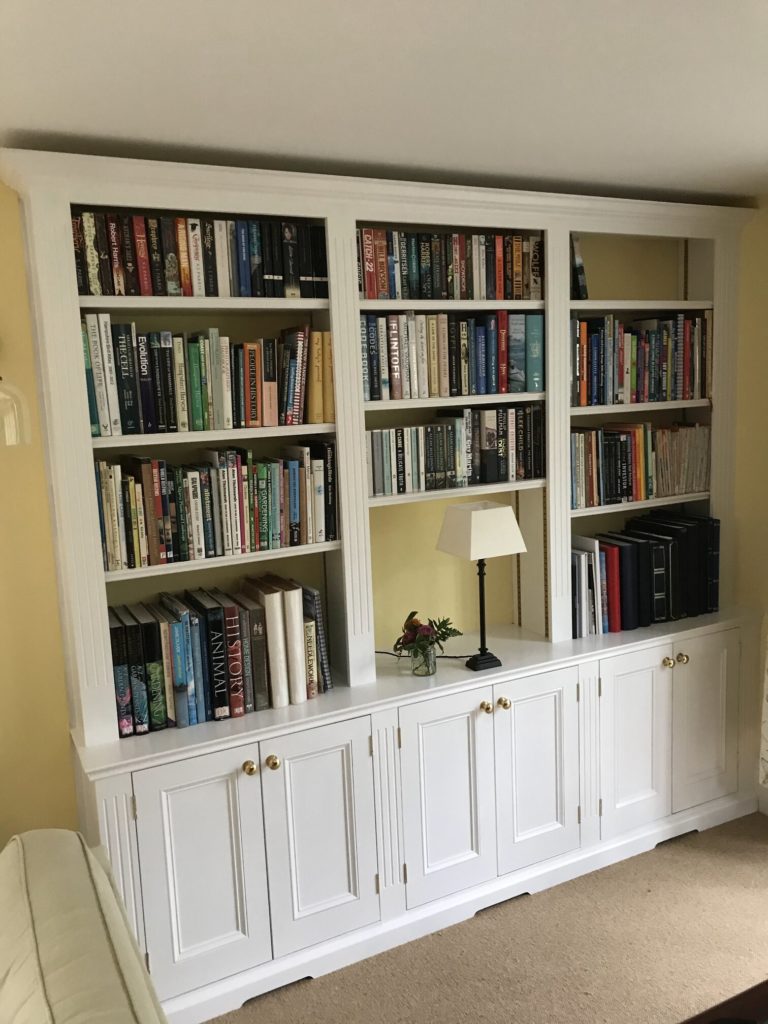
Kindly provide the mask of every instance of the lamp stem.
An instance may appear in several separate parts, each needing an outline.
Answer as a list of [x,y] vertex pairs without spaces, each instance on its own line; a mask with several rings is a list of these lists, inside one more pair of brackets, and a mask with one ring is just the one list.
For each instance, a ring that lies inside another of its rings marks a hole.
[[480,627],[480,654],[484,656],[487,652],[486,639],[485,591],[485,559],[479,559],[477,565],[479,585],[479,605]]

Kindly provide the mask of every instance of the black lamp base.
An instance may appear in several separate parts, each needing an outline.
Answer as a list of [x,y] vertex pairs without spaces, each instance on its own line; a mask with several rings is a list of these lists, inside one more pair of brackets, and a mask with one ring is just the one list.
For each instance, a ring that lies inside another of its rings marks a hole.
[[481,671],[493,668],[501,667],[502,663],[495,655],[488,651],[483,653],[479,652],[471,657],[465,662],[466,667],[474,671]]

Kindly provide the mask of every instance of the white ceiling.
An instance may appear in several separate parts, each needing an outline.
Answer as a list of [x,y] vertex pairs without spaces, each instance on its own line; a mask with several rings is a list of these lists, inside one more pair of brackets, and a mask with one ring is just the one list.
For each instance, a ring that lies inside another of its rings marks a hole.
[[613,193],[748,196],[768,193],[768,1],[760,0],[431,0],[122,0],[2,0],[0,17],[0,144],[29,147],[417,177]]

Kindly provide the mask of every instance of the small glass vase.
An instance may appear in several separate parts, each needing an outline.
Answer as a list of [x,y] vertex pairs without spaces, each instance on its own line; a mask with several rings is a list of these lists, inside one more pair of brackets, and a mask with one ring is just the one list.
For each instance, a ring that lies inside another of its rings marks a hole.
[[430,645],[424,649],[411,651],[411,671],[414,676],[430,676],[435,674],[437,669],[437,657],[434,645]]

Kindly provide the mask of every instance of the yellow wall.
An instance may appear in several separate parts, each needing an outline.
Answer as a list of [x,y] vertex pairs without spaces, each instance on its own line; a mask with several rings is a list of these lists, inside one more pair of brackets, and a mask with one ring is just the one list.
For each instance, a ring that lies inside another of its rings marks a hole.
[[[70,757],[61,642],[57,608],[44,459],[42,449],[19,212],[14,194],[0,185],[0,372],[23,389],[31,405],[34,439],[31,447],[0,449],[0,737],[0,844],[15,831],[42,826],[74,826],[76,817]],[[741,353],[739,358],[736,475],[738,556],[738,600],[768,609],[768,533],[764,522],[768,493],[768,474],[764,454],[764,393],[768,372],[768,347],[763,296],[768,275],[768,209],[764,208],[746,230],[743,252]],[[477,627],[475,568],[439,553],[421,554],[437,538],[444,502],[377,509],[371,513],[378,646],[390,646],[406,613],[414,606],[425,615],[450,615],[464,630]],[[609,255],[602,239],[587,236],[581,241],[588,265],[590,294],[600,297],[617,294],[612,283],[641,268],[651,297],[676,282],[676,248],[668,242],[652,248],[625,241]],[[488,573],[489,603],[495,621],[508,621],[514,613],[513,575],[499,560]]]
[[20,387],[29,401],[34,439],[30,446],[0,447],[0,847],[13,832],[44,826],[73,827],[77,822],[69,745],[62,648],[57,603],[46,476],[39,418],[31,328],[23,254],[21,220],[15,194],[0,185],[0,375]]

